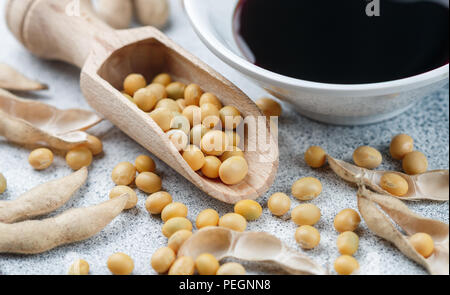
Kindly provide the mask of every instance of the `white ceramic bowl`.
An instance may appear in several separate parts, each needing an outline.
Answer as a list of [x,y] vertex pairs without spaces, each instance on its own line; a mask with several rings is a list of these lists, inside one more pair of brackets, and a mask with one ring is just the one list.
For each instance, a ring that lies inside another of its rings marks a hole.
[[252,79],[276,97],[293,105],[300,114],[316,120],[332,124],[351,125],[374,123],[391,118],[403,112],[413,105],[416,101],[447,84],[449,76],[449,64],[426,73],[403,79],[380,83],[349,85],[318,83],[287,77],[258,67],[246,60],[237,46],[232,28],[233,15],[239,0],[183,0],[186,12],[195,30],[201,39],[213,53],[229,65]]

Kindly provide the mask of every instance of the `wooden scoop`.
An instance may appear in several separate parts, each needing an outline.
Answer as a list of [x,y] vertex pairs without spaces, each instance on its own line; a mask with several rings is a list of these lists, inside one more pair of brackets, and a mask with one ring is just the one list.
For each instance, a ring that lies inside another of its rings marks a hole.
[[90,105],[124,132],[205,192],[215,198],[228,203],[235,203],[243,199],[255,199],[266,191],[273,183],[278,165],[278,147],[273,135],[269,135],[268,124],[263,128],[258,128],[256,134],[247,134],[245,141],[248,145],[256,143],[259,136],[267,139],[269,147],[265,152],[251,151],[245,152],[249,167],[249,174],[242,183],[230,187],[217,180],[210,180],[194,172],[184,160],[165,134],[153,120],[121,94],[123,80],[129,73],[141,73],[150,81],[157,74],[163,72],[170,73],[178,82],[199,84],[205,91],[217,94],[225,105],[235,105],[244,116],[262,116],[254,103],[241,91],[218,73],[176,44],[155,28],[149,27],[118,31],[113,30],[95,16],[90,0],[8,0],[6,10],[6,17],[9,28],[20,42],[32,53],[42,58],[65,61],[81,68],[81,89]]

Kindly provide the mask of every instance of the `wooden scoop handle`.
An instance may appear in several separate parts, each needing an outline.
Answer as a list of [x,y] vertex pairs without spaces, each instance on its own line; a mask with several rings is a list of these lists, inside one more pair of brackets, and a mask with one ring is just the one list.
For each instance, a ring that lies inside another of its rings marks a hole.
[[95,36],[103,36],[114,30],[96,17],[90,0],[9,0],[6,7],[6,18],[8,26],[20,42],[31,52],[41,58],[64,61],[82,68],[91,50]]

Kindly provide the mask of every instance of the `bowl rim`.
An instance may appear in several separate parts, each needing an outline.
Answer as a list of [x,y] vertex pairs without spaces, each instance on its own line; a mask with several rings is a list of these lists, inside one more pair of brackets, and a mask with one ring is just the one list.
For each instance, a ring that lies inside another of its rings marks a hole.
[[319,93],[332,92],[333,94],[367,96],[390,94],[407,90],[415,89],[449,78],[449,63],[430,71],[406,78],[383,82],[360,84],[336,84],[315,82],[289,77],[264,69],[255,65],[244,58],[236,54],[229,49],[211,33],[210,27],[203,20],[201,9],[197,9],[198,5],[204,5],[203,1],[187,0],[183,0],[185,11],[194,30],[205,45],[215,54],[225,62],[242,73],[253,78],[278,87],[295,88],[314,93]]

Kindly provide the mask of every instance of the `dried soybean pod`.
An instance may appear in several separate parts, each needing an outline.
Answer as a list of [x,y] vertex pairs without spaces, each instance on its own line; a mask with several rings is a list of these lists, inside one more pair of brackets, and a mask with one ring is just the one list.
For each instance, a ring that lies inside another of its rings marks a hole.
[[54,211],[64,205],[71,197],[86,181],[88,175],[88,171],[85,167],[66,177],[45,183],[36,187],[25,193],[15,200],[9,201],[0,201],[0,223],[12,223],[43,215]]
[[92,207],[72,209],[67,211],[62,214],[52,218],[41,220],[25,221],[12,224],[8,224],[0,223],[0,253],[36,254],[45,252],[58,246],[88,239],[100,231],[122,212],[128,200],[128,196],[126,194]]
[[195,259],[203,253],[210,253],[219,261],[226,257],[235,258],[240,260],[256,262],[269,262],[279,266],[291,274],[323,275],[328,273],[325,269],[307,256],[288,247],[278,238],[270,234],[263,232],[245,232],[241,233],[222,227],[207,227],[198,231],[185,241],[178,252],[178,257],[189,256]]
[[87,142],[88,134],[83,131],[99,123],[102,119],[93,112],[77,109],[61,110],[41,102],[22,99],[4,90],[0,89],[0,136],[4,136],[9,141],[21,144],[39,144],[44,143],[49,147],[55,148],[61,150],[68,150]]
[[48,89],[48,86],[32,80],[26,77],[11,67],[5,64],[0,63],[0,88],[15,91],[32,91],[43,90]]
[[[339,176],[345,180],[358,185],[361,182],[368,187],[378,193],[396,197],[400,199],[413,201],[424,200],[447,201],[449,200],[449,170],[440,170],[430,171],[422,174],[414,175],[409,175],[395,171],[374,171],[367,169],[361,168],[343,161],[327,156],[329,164],[333,171]],[[381,178],[387,173],[393,173],[399,175],[407,181],[409,190],[406,194],[400,197],[393,195],[381,187]]]
[[124,29],[128,28],[131,22],[133,15],[133,5],[132,0],[98,0],[98,10],[97,12],[100,17],[104,21],[112,27],[116,29]]
[[[358,192],[358,204],[359,210],[369,229],[378,236],[383,238],[394,244],[403,254],[426,268],[429,273],[435,275],[449,275],[449,225],[436,220],[425,218],[414,213],[401,201],[394,197],[379,194],[368,191],[365,187],[361,187]],[[426,233],[434,240],[434,252],[430,257],[424,258],[414,247],[409,238],[418,233]],[[406,234],[405,236],[398,228],[401,228]]]

